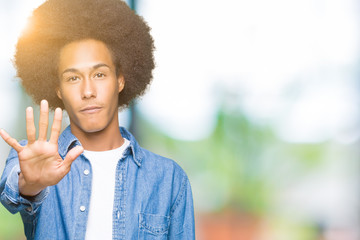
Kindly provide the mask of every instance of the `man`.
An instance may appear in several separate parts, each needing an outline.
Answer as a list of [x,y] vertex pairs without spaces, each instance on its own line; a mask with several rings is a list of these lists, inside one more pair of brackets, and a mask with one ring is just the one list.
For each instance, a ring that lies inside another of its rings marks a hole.
[[[35,10],[30,20],[29,27],[18,40],[15,57],[17,72],[25,89],[40,106],[39,134],[37,140],[32,107],[26,108],[26,117],[27,141],[18,142],[7,134],[4,130],[0,130],[1,137],[13,148],[10,153],[0,182],[1,202],[12,213],[20,212],[24,224],[25,234],[28,239],[194,239],[194,220],[192,196],[189,180],[183,170],[173,161],[150,152],[140,147],[132,135],[124,128],[119,128],[118,108],[127,106],[131,100],[142,94],[152,79],[153,59],[153,42],[147,24],[120,0],[49,0]],[[64,107],[70,118],[70,126],[60,135],[62,111]],[[47,134],[49,107],[55,110],[50,139],[46,140]]]

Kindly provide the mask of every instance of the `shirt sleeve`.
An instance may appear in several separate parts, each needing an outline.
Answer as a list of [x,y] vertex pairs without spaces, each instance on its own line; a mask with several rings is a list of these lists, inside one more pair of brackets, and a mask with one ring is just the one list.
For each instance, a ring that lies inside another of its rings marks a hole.
[[175,240],[191,240],[195,239],[195,228],[194,215],[193,200],[191,188],[190,183],[186,175],[185,175],[183,179],[180,191],[171,210],[171,220],[168,239]]
[[[30,216],[35,215],[39,208],[42,203],[48,194],[49,191],[47,187],[35,196],[30,198],[25,198],[20,195],[18,184],[19,178],[20,168],[19,164],[18,155],[16,151],[12,149],[7,160],[1,179],[0,184],[0,200],[6,209],[13,214],[21,212],[23,216]],[[27,141],[21,141],[20,144],[25,145]]]

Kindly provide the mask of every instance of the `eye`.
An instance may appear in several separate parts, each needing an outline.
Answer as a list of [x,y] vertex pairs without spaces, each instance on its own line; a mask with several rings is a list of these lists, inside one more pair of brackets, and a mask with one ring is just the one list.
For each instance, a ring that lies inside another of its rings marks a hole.
[[94,77],[99,78],[104,78],[105,76],[106,75],[100,72],[98,74],[97,72],[94,76]]
[[68,82],[73,82],[78,80],[80,78],[77,76],[72,76],[68,78],[67,79]]

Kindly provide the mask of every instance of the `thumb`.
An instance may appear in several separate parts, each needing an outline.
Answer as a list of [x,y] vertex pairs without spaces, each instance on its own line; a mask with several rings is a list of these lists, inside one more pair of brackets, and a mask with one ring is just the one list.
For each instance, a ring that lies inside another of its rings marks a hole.
[[76,146],[69,151],[65,157],[63,164],[64,167],[70,169],[71,165],[76,158],[84,151],[84,148],[81,146]]

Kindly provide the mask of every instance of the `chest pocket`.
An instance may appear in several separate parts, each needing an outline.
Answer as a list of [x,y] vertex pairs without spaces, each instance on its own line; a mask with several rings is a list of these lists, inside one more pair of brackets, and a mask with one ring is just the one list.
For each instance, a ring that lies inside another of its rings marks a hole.
[[153,214],[139,213],[139,226],[138,239],[141,240],[166,240],[168,236],[168,232],[170,224],[170,217],[166,216],[157,215]]

